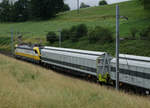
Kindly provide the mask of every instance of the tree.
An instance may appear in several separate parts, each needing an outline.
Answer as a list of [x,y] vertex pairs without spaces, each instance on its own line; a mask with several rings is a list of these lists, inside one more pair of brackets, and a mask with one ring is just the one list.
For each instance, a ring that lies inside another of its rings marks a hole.
[[47,36],[46,37],[47,41],[53,44],[54,42],[58,41],[58,37],[55,32],[48,32]]
[[12,21],[18,22],[21,21],[27,21],[29,18],[29,1],[27,0],[19,0],[15,2],[13,7],[13,11],[11,17],[12,15]]
[[85,8],[90,7],[90,6],[82,2],[80,6],[80,8]]
[[102,26],[98,26],[93,29],[89,31],[88,38],[90,43],[94,43],[98,42],[103,43],[109,43],[113,42],[113,34],[110,29],[101,27]]
[[34,19],[32,20],[38,19],[43,20],[48,19],[55,16],[57,13],[62,11],[70,9],[69,8],[69,6],[64,4],[64,1],[62,0],[16,0],[15,2],[11,2],[8,0],[3,0],[0,4],[0,21],[5,22],[7,21],[8,22],[12,21],[13,22],[26,21],[30,19]]
[[61,11],[64,5],[64,4],[63,0],[31,0],[31,13],[33,18],[40,19],[47,19],[55,16],[56,14],[57,13]]
[[108,3],[104,0],[103,0],[99,2],[99,6],[103,5],[107,5]]
[[73,26],[71,27],[70,32],[70,37],[71,35],[70,39],[73,41],[71,42],[76,42],[82,37],[87,35],[88,31],[88,29],[86,25],[84,24],[79,24],[81,25]]
[[150,11],[150,0],[138,0],[144,7],[144,9],[149,9]]
[[61,12],[63,11],[64,5],[65,5],[63,0],[54,0],[56,5],[55,7],[56,9],[56,13]]
[[71,34],[69,29],[63,29],[61,32],[61,38],[62,36],[61,40],[64,41],[69,39]]
[[64,5],[62,11],[69,11],[70,9],[69,5],[65,4]]
[[8,21],[8,23],[11,19],[9,18],[11,18],[12,6],[9,2],[9,0],[3,0],[1,4],[0,2],[0,20],[1,22],[5,22]]

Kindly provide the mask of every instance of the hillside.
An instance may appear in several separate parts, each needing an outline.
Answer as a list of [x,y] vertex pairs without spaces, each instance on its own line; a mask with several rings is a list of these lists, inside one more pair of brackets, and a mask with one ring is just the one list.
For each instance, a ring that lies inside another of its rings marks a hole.
[[21,61],[16,60],[5,56],[4,55],[0,55],[0,108],[82,108],[118,108],[149,108],[150,106],[149,98],[137,96],[126,94],[122,92],[118,92],[113,89],[108,89],[99,85],[93,84],[86,81],[83,81],[78,79],[65,76],[44,68]]
[[[97,26],[101,26],[109,28],[113,31],[114,35],[114,39],[115,37],[115,4],[111,5],[95,7],[92,7],[80,10],[80,14],[77,14],[77,11],[71,11],[63,13],[58,14],[56,18],[51,19],[47,21],[41,21],[35,22],[31,21],[22,23],[1,23],[0,26],[0,37],[8,36],[10,37],[11,36],[10,32],[12,31],[17,32],[22,32],[24,38],[27,38],[26,41],[36,42],[35,38],[41,38],[42,42],[45,46],[46,42],[45,41],[45,36],[48,31],[57,31],[64,28],[70,28],[71,26],[83,23],[87,25],[90,28]],[[120,20],[120,36],[122,37],[126,37],[131,35],[130,33],[130,29],[132,28],[136,28],[140,31],[147,26],[150,25],[150,18],[148,17],[149,13],[145,11],[144,10],[142,6],[138,4],[134,1],[130,1],[126,2],[119,3],[120,7],[120,12],[121,16],[126,16],[130,19],[127,21],[123,19]],[[129,40],[121,42],[121,50],[120,48],[121,53],[136,54],[134,55],[150,56],[150,54],[149,47],[150,49],[149,41],[145,40],[140,40],[136,39],[138,40]],[[87,37],[82,38],[79,42],[75,43],[70,42],[69,40],[62,43],[62,46],[65,47],[82,49],[95,50],[102,51],[106,51],[112,54],[113,56],[115,53],[115,43],[105,44],[97,43],[93,44],[89,44]],[[10,43],[8,42],[7,42],[3,45],[8,44],[4,47],[1,45],[0,49],[6,49],[7,45]],[[58,42],[52,45],[53,46],[58,46]]]
[[[56,18],[48,20],[48,21],[29,22],[19,23],[1,23],[0,25],[1,35],[4,35],[11,31],[28,32],[35,34],[35,36],[45,36],[45,32],[50,31],[56,31],[60,29],[72,27],[70,26],[75,25],[82,23],[83,23],[87,24],[89,27],[100,26],[104,26],[112,28],[114,31],[115,29],[115,4],[112,5],[104,6],[94,7],[83,9],[80,10],[80,14],[77,14],[77,11],[71,11],[59,14],[58,14]],[[120,6],[120,14],[129,18],[129,21],[121,20],[121,25],[120,23],[121,30],[120,32],[122,37],[128,34],[129,32],[129,28],[134,27],[143,28],[146,24],[150,24],[149,19],[150,21],[150,19],[145,16],[145,15],[149,14],[143,10],[143,7],[136,3],[132,1],[128,2],[124,2],[119,4]]]

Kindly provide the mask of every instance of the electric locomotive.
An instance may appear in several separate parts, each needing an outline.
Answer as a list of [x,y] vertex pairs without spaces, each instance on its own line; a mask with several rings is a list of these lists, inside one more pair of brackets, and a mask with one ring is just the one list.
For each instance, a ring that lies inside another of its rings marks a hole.
[[40,60],[41,55],[40,52],[40,48],[38,46],[34,45],[20,44],[21,45],[17,45],[15,46],[15,50],[14,54],[15,52],[15,57],[21,59],[22,59],[36,63],[40,63],[41,59]]

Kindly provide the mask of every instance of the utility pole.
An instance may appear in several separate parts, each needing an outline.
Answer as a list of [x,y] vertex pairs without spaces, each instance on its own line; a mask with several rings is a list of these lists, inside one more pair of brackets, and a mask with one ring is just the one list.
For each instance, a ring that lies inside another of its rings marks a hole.
[[61,47],[61,28],[59,31],[59,47]]
[[119,90],[119,46],[120,42],[118,41],[120,41],[119,34],[119,21],[120,17],[119,12],[119,7],[120,6],[116,5],[116,89]]
[[77,12],[79,15],[79,7],[80,9],[79,4],[79,0],[77,0]]
[[14,42],[13,35],[13,31],[11,31],[11,47],[12,57],[14,54]]

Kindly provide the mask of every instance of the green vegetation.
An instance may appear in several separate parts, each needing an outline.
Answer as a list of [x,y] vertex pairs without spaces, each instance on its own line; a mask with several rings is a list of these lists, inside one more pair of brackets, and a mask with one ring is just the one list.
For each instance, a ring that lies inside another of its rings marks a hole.
[[63,0],[21,0],[13,1],[13,2],[10,0],[2,0],[2,2],[0,4],[0,21],[3,22],[18,22],[32,20],[43,20],[51,18],[55,16],[59,12],[65,11],[69,9],[66,4],[65,5]]
[[[109,28],[113,33],[113,37],[115,38],[115,4],[111,5],[108,5],[83,9],[80,9],[80,14],[77,14],[77,11],[64,12],[64,13],[57,14],[57,16],[55,19],[51,19],[47,21],[32,22],[16,23],[1,23],[0,26],[0,37],[6,36],[10,36],[10,30],[12,30],[16,32],[22,32],[22,33],[24,37],[24,41],[29,41],[33,42],[36,41],[35,38],[41,38],[43,44],[45,45],[58,46],[58,41],[53,44],[47,44],[46,41],[46,35],[49,31],[53,31],[57,33],[58,34],[59,29],[69,29],[73,26],[75,26],[81,24],[86,24],[88,28],[88,29],[92,29],[96,27],[96,26],[100,26],[105,28]],[[123,38],[128,38],[129,39],[124,39],[120,44],[120,49],[121,53],[133,54],[145,56],[150,56],[150,45],[148,40],[140,40],[140,32],[144,30],[143,29],[147,28],[148,25],[150,25],[150,19],[149,14],[148,12],[144,10],[143,6],[139,4],[135,1],[131,1],[127,2],[123,2],[119,4],[120,6],[120,13],[122,16],[126,16],[130,19],[127,21],[123,19],[120,19],[120,37]],[[62,42],[62,47],[76,48],[81,49],[93,50],[102,51],[106,51],[112,54],[113,56],[115,53],[115,43],[100,43],[102,42],[89,43],[88,36],[86,38],[85,36],[80,38],[78,42],[72,42],[71,40],[67,40]],[[135,28],[139,31],[136,35],[136,40],[133,40],[129,38],[131,35],[131,28]]]
[[110,29],[109,31],[109,29],[98,26],[96,27],[92,30],[91,29],[88,35],[88,39],[90,43],[97,43],[95,42],[104,43],[109,43],[113,42],[113,33],[112,33]]
[[149,10],[150,10],[150,1],[148,0],[136,0],[139,1],[144,7],[144,9]]
[[46,35],[46,39],[48,42],[53,44],[54,42],[58,41],[58,37],[56,33],[54,32],[48,32],[47,37]]
[[108,3],[107,4],[106,0],[103,0],[99,1],[99,6],[103,5],[107,5]]
[[145,40],[149,40],[150,42],[150,26],[144,29],[140,32],[140,38]]
[[80,8],[86,8],[91,7],[83,2],[80,4]]
[[71,78],[67,76],[62,75],[47,69],[34,65],[24,62],[13,59],[2,55],[0,55],[0,108],[82,108],[118,108],[149,108],[150,106],[149,98],[138,96],[122,93],[124,92],[117,92],[116,90],[112,89],[108,89],[99,85],[90,83],[86,81],[80,80],[75,78]]

